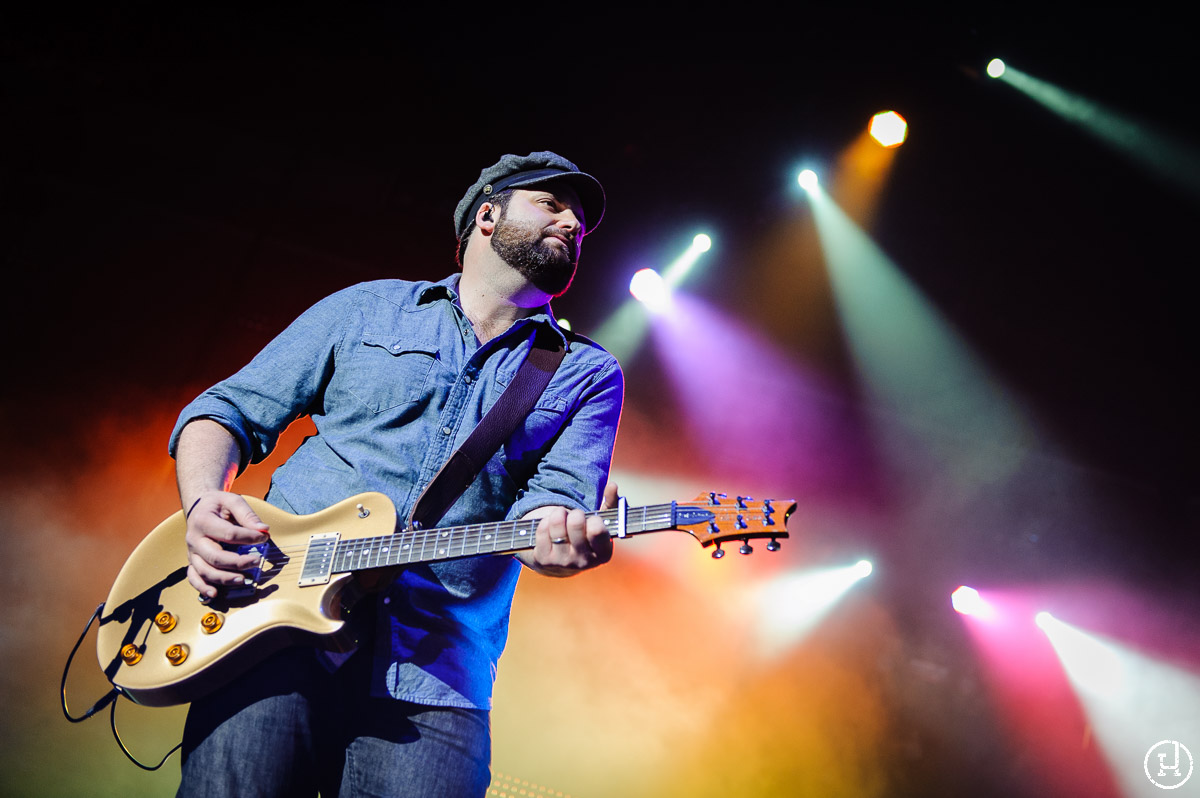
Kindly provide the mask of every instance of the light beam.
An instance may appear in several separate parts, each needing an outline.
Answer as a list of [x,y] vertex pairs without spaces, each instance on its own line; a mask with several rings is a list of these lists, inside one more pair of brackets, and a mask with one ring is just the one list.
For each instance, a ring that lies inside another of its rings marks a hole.
[[861,560],[853,565],[785,574],[760,586],[753,597],[760,626],[760,637],[765,654],[774,655],[799,642],[811,633],[831,611],[836,604],[852,587],[871,573],[872,567],[869,561]]
[[1083,96],[1034,77],[1008,65],[995,77],[1016,89],[1065,120],[1073,124],[1121,154],[1147,167],[1159,177],[1196,193],[1200,193],[1200,153],[1194,147],[1168,132],[1118,113]]

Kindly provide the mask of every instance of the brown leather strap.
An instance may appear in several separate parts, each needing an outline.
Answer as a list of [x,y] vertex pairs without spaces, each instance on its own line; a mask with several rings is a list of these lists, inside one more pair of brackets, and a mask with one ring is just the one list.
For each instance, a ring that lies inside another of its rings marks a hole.
[[490,458],[511,435],[532,409],[565,356],[565,350],[557,337],[539,332],[529,354],[509,385],[462,445],[446,462],[419,497],[409,517],[407,528],[434,528],[450,507],[466,490]]

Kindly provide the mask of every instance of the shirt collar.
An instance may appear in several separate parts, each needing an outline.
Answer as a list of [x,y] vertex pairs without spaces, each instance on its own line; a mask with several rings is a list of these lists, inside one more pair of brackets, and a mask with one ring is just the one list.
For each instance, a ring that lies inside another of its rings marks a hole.
[[[418,294],[416,306],[427,305],[438,300],[444,299],[457,304],[459,300],[457,289],[461,274],[455,273],[436,283],[429,285]],[[514,328],[527,322],[543,325],[552,330],[562,341],[564,348],[570,350],[570,342],[554,316],[551,306],[547,303],[528,316],[515,323]]]

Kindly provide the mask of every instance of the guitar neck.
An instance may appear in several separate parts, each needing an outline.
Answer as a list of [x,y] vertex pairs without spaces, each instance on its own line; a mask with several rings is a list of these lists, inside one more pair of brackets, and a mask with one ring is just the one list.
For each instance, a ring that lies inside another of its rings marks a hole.
[[[509,554],[534,548],[538,519],[526,519],[420,530],[407,530],[388,535],[347,540],[330,540],[323,555],[332,557],[332,574],[377,568],[449,560],[485,555]],[[674,528],[681,512],[696,512],[687,508],[681,508],[672,503],[631,508],[622,507],[588,514],[600,517],[614,538]],[[320,560],[310,549],[309,561]]]

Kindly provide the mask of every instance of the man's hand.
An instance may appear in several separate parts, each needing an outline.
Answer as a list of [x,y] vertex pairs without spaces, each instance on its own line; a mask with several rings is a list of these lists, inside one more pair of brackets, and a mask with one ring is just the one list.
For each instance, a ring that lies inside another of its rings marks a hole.
[[240,495],[213,490],[202,493],[188,514],[186,537],[189,564],[187,574],[188,582],[204,597],[215,598],[220,587],[241,586],[245,580],[240,571],[253,568],[260,558],[254,554],[239,555],[234,551],[226,550],[221,544],[252,545],[268,540],[268,527],[258,517]]
[[[528,567],[542,574],[558,577],[570,576],[608,562],[613,554],[612,540],[602,520],[597,516],[589,516],[579,509],[568,510],[560,506],[548,506],[535,509],[524,518],[541,518],[536,531],[534,549],[516,554],[517,558]],[[600,510],[605,510],[617,505],[618,486],[611,482],[606,486]]]

